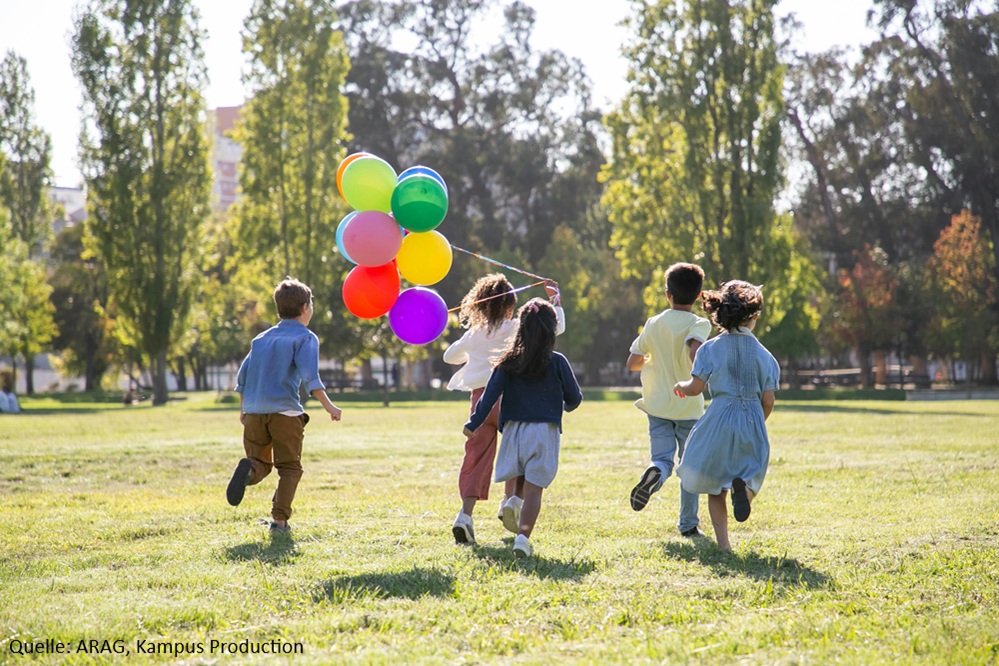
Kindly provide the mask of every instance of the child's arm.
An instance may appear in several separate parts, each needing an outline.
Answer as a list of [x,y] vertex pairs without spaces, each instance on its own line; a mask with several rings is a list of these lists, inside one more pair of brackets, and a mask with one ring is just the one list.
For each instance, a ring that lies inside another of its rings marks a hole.
[[482,424],[503,392],[505,378],[505,374],[501,369],[495,368],[492,373],[482,394],[477,402],[468,422],[463,426],[463,433],[467,437],[471,436]]
[[692,376],[689,380],[678,382],[673,386],[673,391],[676,396],[682,398],[700,395],[704,390],[706,383],[696,376]]
[[324,389],[314,389],[311,393],[323,406],[326,411],[330,416],[332,421],[336,422],[341,420],[342,410],[333,403]]
[[697,351],[703,343],[702,341],[692,338],[687,341],[690,359],[692,363]]
[[771,390],[769,391],[763,391],[761,398],[761,402],[765,420],[768,418],[772,411],[775,403],[775,392]]
[[640,371],[644,367],[646,356],[637,354],[631,352],[626,363],[627,370],[632,371]]

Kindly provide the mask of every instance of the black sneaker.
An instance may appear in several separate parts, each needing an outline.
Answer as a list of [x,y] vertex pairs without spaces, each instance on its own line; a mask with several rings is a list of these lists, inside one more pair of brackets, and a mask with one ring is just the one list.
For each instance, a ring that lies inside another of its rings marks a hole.
[[739,522],[744,522],[750,517],[751,509],[751,504],[748,495],[745,481],[738,477],[733,479],[732,484],[732,499],[734,518]]
[[249,458],[242,458],[236,466],[227,488],[226,495],[228,503],[233,506],[238,506],[244,497],[245,489],[249,480],[252,469],[252,464]]
[[684,531],[680,533],[682,537],[689,538],[702,538],[706,535],[696,526],[688,530]]
[[271,522],[269,528],[270,532],[275,533],[291,533],[291,526],[286,520],[284,525],[282,525],[277,522]]
[[638,483],[632,490],[630,496],[630,500],[631,508],[636,511],[640,511],[645,508],[652,494],[656,492],[660,485],[662,474],[658,467],[653,465],[646,470]]

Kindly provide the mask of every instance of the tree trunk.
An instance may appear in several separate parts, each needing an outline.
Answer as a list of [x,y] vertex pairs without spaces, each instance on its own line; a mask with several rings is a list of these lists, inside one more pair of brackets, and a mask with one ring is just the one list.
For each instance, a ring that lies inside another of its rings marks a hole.
[[34,393],[33,372],[34,368],[34,356],[26,350],[21,354],[24,358],[26,388],[25,393],[28,395],[33,395]]
[[166,404],[169,396],[167,384],[167,365],[166,350],[161,350],[155,354],[152,360],[152,371],[153,397],[152,404],[155,406]]
[[875,377],[874,381],[875,385],[888,386],[889,380],[887,361],[887,353],[884,351],[874,351],[874,371]]
[[870,350],[864,345],[858,347],[857,353],[860,372],[861,383],[864,388],[873,388],[874,379],[872,371]]
[[997,376],[996,357],[994,353],[987,351],[983,353],[981,361],[982,384],[986,386],[996,386],[999,382]]

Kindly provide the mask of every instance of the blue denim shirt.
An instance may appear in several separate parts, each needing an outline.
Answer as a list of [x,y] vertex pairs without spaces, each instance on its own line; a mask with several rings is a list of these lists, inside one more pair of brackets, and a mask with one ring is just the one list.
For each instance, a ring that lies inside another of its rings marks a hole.
[[299,321],[292,319],[283,319],[279,323],[260,334],[251,342],[251,350],[242,363],[238,372],[235,391],[243,394],[242,412],[252,414],[268,414],[289,411],[304,412],[299,393],[299,386],[304,383],[309,393],[317,389],[325,389],[318,372],[319,344],[317,336]]

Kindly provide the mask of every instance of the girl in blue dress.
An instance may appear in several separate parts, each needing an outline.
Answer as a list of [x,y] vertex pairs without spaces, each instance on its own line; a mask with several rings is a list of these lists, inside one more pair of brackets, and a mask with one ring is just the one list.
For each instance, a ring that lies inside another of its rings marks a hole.
[[731,490],[734,518],[741,523],[749,518],[752,500],[761,488],[768,467],[769,443],[765,421],[772,411],[779,382],[779,365],[773,356],[760,344],[752,333],[764,303],[760,288],[744,281],[727,281],[719,290],[703,292],[703,307],[722,334],[704,343],[696,352],[691,379],[674,384],[674,392],[678,397],[697,396],[710,385],[711,401],[704,414],[690,432],[684,454],[676,472],[685,491],[709,495],[709,511],[719,547],[731,551],[728,537],[726,495]]

